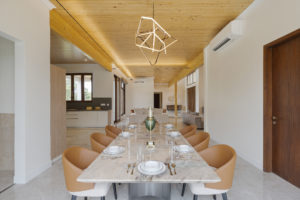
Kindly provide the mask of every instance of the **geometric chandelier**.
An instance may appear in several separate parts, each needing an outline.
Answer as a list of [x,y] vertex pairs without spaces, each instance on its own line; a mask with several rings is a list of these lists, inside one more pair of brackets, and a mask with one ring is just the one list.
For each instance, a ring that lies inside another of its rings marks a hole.
[[153,3],[153,18],[149,17],[142,16],[140,20],[136,35],[136,46],[140,49],[142,53],[151,65],[155,65],[157,62],[161,52],[163,52],[167,55],[167,48],[176,42],[177,40],[173,37],[163,28],[158,24],[154,18],[154,0]]

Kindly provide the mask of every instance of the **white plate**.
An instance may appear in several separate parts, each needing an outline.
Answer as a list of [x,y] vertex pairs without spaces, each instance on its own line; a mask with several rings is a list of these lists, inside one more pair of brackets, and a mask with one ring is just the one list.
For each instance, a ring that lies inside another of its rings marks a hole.
[[177,131],[171,131],[167,133],[168,135],[172,137],[176,137],[180,135],[181,134]]
[[135,124],[130,124],[128,127],[131,129],[133,129],[137,127]]
[[165,127],[169,129],[172,128],[173,128],[173,124],[166,124]]
[[143,171],[152,172],[152,173],[155,172],[160,171],[163,167],[164,164],[160,162],[156,161],[145,161],[147,162],[143,162],[141,166],[141,168]]
[[130,137],[131,133],[126,131],[125,131],[121,133],[121,136],[126,138]]
[[[146,161],[146,162],[141,163],[138,165],[138,170],[141,173],[145,175],[158,175],[164,173],[166,169],[166,166],[164,165],[164,163],[158,161]],[[146,168],[147,170],[143,169],[143,167],[142,166],[145,165],[145,163],[148,163],[148,164],[146,164],[146,165],[153,165],[153,163],[151,163],[149,164],[149,162],[156,162],[160,164],[154,164],[155,165],[159,166],[159,167],[154,167],[154,168],[158,168],[159,169],[153,170],[153,168],[151,170],[150,169],[152,167]]]
[[187,145],[178,145],[174,147],[175,149],[175,151],[182,153],[188,153],[193,151],[193,148],[191,146]]
[[102,151],[106,154],[114,155],[119,154],[123,152],[124,152],[125,148],[124,150],[124,147],[118,146],[110,146],[108,147]]

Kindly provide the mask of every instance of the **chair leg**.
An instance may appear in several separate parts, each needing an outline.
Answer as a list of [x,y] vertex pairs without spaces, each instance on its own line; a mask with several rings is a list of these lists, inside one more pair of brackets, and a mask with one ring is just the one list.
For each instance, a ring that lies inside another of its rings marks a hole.
[[113,183],[113,188],[115,200],[117,200],[117,194],[116,183]]
[[76,200],[77,197],[73,195],[72,194],[71,200]]
[[228,198],[227,197],[227,193],[222,193],[222,196],[223,200],[227,200]]
[[193,195],[193,200],[197,200],[198,199],[198,195]]
[[88,200],[88,197],[84,197],[84,200]]
[[215,194],[214,196],[213,194],[213,199],[216,200],[217,199]]
[[181,196],[183,197],[185,192],[186,184],[187,183],[183,183],[182,191]]

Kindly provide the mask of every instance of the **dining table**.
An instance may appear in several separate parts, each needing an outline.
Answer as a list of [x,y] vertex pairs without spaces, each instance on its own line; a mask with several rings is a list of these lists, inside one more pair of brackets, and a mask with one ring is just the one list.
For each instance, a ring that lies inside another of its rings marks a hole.
[[[148,131],[143,124],[137,124],[132,129],[124,128],[123,132],[127,131],[127,134],[119,134],[111,143],[107,148],[119,146],[123,151],[117,154],[110,155],[104,151],[88,166],[76,180],[80,182],[91,183],[128,183],[128,194],[130,200],[150,198],[169,200],[171,191],[171,184],[186,183],[215,183],[221,180],[213,168],[209,166],[201,156],[193,148],[188,152],[184,152],[176,151],[176,147],[182,145],[191,147],[183,135],[179,134],[173,137],[170,133],[176,131],[179,133],[173,125],[167,128],[165,124],[158,124],[152,131]],[[164,171],[156,175],[150,175],[141,172],[139,165],[148,161],[158,161],[165,165]],[[155,145],[146,145],[150,143]]]

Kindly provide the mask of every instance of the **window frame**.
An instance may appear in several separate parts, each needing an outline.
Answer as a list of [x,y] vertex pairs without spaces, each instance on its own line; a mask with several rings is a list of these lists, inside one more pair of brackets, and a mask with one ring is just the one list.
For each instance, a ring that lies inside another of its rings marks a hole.
[[[66,102],[92,102],[93,100],[93,73],[66,73],[66,76],[71,76],[71,100],[66,100]],[[74,76],[77,76],[75,75],[80,75],[81,77],[81,100],[74,100]],[[84,76],[87,75],[91,76],[91,100],[85,100],[84,89]]]

